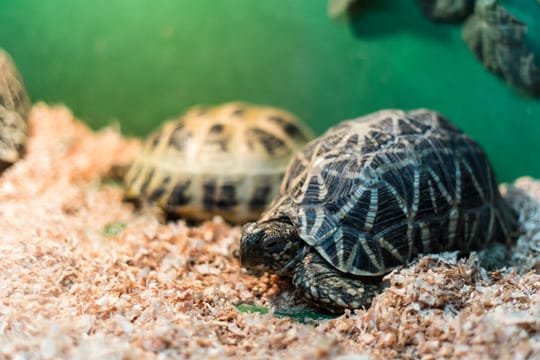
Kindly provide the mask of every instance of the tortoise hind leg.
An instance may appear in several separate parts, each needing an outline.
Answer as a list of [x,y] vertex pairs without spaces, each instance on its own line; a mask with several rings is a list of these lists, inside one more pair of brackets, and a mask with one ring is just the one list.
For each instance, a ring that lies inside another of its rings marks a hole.
[[364,306],[369,306],[374,296],[380,292],[382,287],[381,283],[370,283],[358,278],[348,277],[339,272],[324,260],[320,255],[311,250],[305,257],[296,267],[293,276],[293,283],[302,295],[311,303],[334,313],[341,312],[346,308],[354,309]]

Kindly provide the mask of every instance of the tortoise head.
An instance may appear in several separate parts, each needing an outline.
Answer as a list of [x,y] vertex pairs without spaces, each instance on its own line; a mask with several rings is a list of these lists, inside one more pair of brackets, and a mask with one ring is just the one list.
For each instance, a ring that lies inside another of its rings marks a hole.
[[242,266],[251,269],[275,272],[284,275],[290,275],[295,264],[305,255],[306,250],[306,245],[299,236],[297,230],[288,219],[282,218],[262,222],[250,223],[245,225],[242,230],[240,249],[240,259]]

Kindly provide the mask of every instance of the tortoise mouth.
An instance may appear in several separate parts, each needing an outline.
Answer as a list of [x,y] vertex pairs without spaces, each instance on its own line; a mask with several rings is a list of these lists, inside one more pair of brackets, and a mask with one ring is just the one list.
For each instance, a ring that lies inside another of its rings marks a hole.
[[243,237],[242,240],[240,248],[240,254],[239,258],[241,266],[245,267],[249,267],[249,264],[247,260],[248,258],[248,254],[247,250],[245,246],[243,246]]
[[240,262],[241,266],[245,268],[250,270],[261,271],[268,271],[268,265],[266,265],[264,259],[249,251],[248,247],[241,247],[240,252]]
[[240,243],[240,262],[241,266],[251,269],[255,269],[263,266],[260,261],[256,261],[258,260],[255,252],[251,250],[255,243],[255,247],[259,243],[263,235],[263,231],[255,231],[253,223],[244,225],[242,229],[242,233]]

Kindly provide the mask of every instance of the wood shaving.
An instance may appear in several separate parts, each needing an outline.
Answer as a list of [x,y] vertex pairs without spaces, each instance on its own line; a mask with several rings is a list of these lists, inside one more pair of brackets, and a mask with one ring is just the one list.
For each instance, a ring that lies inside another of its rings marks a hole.
[[[387,288],[374,301],[370,308],[346,313],[338,318],[301,323],[292,318],[275,316],[274,311],[280,308],[303,308],[288,281],[269,274],[250,274],[241,268],[236,256],[241,229],[228,225],[219,218],[191,227],[180,221],[163,224],[152,214],[136,211],[131,204],[122,201],[122,188],[101,181],[113,168],[126,165],[141,147],[137,140],[123,138],[114,128],[93,132],[79,121],[65,108],[37,104],[30,115],[31,134],[26,157],[0,176],[0,254],[0,357],[8,359],[165,359],[172,358],[331,359],[422,358],[540,358],[540,306],[538,301],[540,285],[540,182],[524,177],[505,189],[507,199],[519,210],[524,232],[513,249],[511,267],[489,272],[480,267],[476,254],[460,259],[454,252],[427,256],[386,276]],[[250,304],[270,308],[269,314],[239,312],[237,304]],[[119,231],[104,231],[117,223]]]

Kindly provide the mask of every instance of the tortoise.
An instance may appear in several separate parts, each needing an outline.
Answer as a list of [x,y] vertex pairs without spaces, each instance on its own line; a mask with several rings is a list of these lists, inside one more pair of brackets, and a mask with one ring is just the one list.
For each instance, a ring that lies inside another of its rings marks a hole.
[[464,23],[462,33],[465,43],[487,70],[501,77],[509,84],[540,97],[540,63],[526,36],[528,29],[527,24],[514,17],[509,11],[495,0],[476,1],[474,14]]
[[417,0],[424,15],[434,21],[445,22],[458,22],[468,17],[474,10],[475,4],[475,0]]
[[517,214],[500,195],[493,170],[483,149],[473,140],[439,113],[424,108],[411,111],[384,110],[353,120],[345,121],[328,130],[323,136],[308,143],[290,162],[280,188],[280,194],[256,222],[243,225],[240,246],[240,261],[244,267],[289,276],[298,293],[314,305],[335,312],[367,306],[382,287],[382,277],[393,269],[406,264],[419,254],[457,250],[465,252],[480,250],[499,243],[504,248],[515,238],[517,230]]
[[0,49],[0,171],[2,171],[22,157],[27,136],[27,119],[30,108],[30,102],[21,77],[17,69],[8,53]]
[[192,221],[200,221],[219,215],[232,223],[240,223],[256,219],[277,194],[285,169],[293,154],[314,137],[307,126],[289,112],[272,107],[236,102],[213,107],[195,106],[182,116],[166,123],[146,140],[140,153],[125,176],[126,198],[136,200],[144,205],[156,205],[168,215]]

